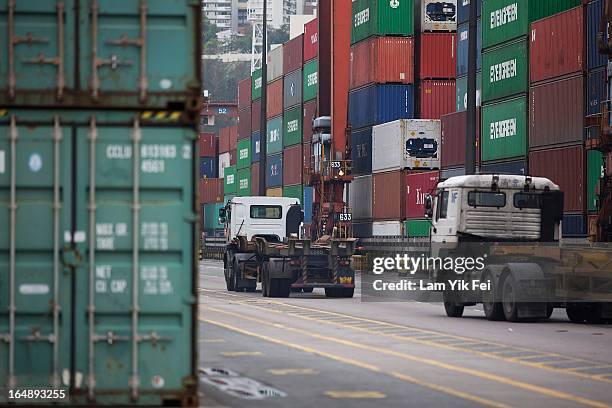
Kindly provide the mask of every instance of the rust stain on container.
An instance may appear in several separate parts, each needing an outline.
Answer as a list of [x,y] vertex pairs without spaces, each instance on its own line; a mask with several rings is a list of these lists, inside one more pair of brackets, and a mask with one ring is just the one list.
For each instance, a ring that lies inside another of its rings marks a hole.
[[[451,168],[465,165],[466,155],[467,111],[461,111],[442,116],[441,119],[441,168]],[[480,110],[478,107],[476,122],[476,161],[478,164],[480,157],[479,141],[480,139]]]
[[441,116],[455,111],[455,97],[456,87],[455,80],[422,80],[420,86],[420,118],[425,119],[440,119]]
[[450,79],[456,77],[456,63],[457,41],[455,33],[421,33],[420,38],[420,79]]
[[267,118],[271,118],[282,114],[283,110],[283,82],[282,78],[273,81],[267,85],[267,105],[266,110]]
[[372,37],[355,44],[351,47],[350,60],[350,90],[372,83],[398,83],[409,84],[414,82],[414,45],[412,37]]

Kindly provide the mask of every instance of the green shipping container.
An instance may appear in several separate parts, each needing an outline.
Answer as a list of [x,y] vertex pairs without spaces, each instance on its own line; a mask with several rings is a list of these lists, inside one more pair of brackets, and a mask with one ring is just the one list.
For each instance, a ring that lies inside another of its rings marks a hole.
[[283,117],[278,115],[278,117],[271,119],[267,122],[267,138],[266,149],[267,155],[272,155],[283,151]]
[[283,188],[283,197],[286,197],[299,199],[301,204],[303,205],[303,191],[304,189],[302,184],[297,185],[285,186]]
[[351,45],[371,36],[375,35],[386,36],[384,35],[410,36],[414,34],[414,5],[413,0],[391,1],[367,0],[353,0],[352,13]]
[[224,173],[224,195],[235,194],[237,193],[236,166],[230,166],[225,168]]
[[529,30],[529,24],[535,21],[561,12],[580,5],[581,0],[482,0],[482,18],[483,22],[482,31],[482,45],[483,49],[488,48],[527,35]]
[[515,98],[482,107],[482,122],[481,139],[482,161],[486,161],[522,157],[526,156],[527,150],[527,101],[526,97]]
[[[467,75],[456,79],[456,112],[467,110]],[[482,73],[477,71],[477,106],[481,106],[482,84]]]
[[241,169],[237,171],[237,196],[251,196],[251,170],[249,166],[249,168]]
[[[97,404],[120,406],[137,404],[147,406],[180,404],[185,399],[197,400],[197,379],[198,364],[196,360],[197,274],[195,252],[199,226],[196,198],[197,167],[194,156],[197,134],[193,128],[148,126],[139,123],[136,116],[125,112],[69,111],[36,111],[12,111],[0,121],[0,337],[8,340],[0,342],[0,385],[13,380],[19,389],[50,389],[54,377],[62,388],[76,379],[79,389],[70,390],[71,398],[62,402],[81,405],[91,396]],[[6,404],[6,394],[1,394],[0,405]]]
[[238,141],[237,146],[237,164],[236,166],[238,170],[248,168],[250,168],[251,162],[251,139],[249,138]]
[[305,64],[303,70],[303,101],[305,102],[316,98],[318,93],[318,61],[315,59]]
[[587,153],[587,189],[588,211],[597,211],[597,202],[596,189],[600,180],[604,176],[603,157],[601,152],[594,150],[589,150]]
[[262,72],[260,68],[252,73],[252,79],[251,84],[252,88],[251,93],[251,97],[252,101],[254,101],[261,98],[262,94]]
[[223,208],[226,205],[223,203],[214,203],[210,204],[204,204],[204,224],[206,230],[219,230],[224,228],[223,224],[219,223],[219,209]]
[[0,51],[0,106],[56,106],[100,109],[101,107],[130,108],[165,109],[169,106],[196,107],[198,98],[200,65],[200,56],[195,52],[200,36],[198,32],[200,9],[187,0],[165,1],[145,1],[145,8],[141,8],[138,2],[96,2],[95,12],[91,1],[62,0],[0,1],[0,24],[4,39],[10,29],[15,37],[15,42],[4,41]]
[[529,55],[527,41],[524,39],[484,52],[483,55],[482,102],[484,103],[522,93],[526,93],[528,89],[529,67],[528,59]]
[[430,233],[431,222],[428,220],[405,220],[404,230],[407,237],[429,237]]
[[301,105],[285,111],[284,114],[283,146],[290,146],[302,143],[302,129],[303,111]]

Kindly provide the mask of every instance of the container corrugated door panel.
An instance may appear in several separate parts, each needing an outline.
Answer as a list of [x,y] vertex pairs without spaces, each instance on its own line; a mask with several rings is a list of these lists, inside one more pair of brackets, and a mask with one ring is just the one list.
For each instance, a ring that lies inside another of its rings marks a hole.
[[487,102],[521,93],[526,93],[528,89],[528,75],[529,71],[528,56],[528,42],[524,39],[483,53],[483,86],[482,101]]
[[564,193],[564,212],[584,212],[586,207],[586,184],[584,179],[585,175],[585,153],[582,146],[575,146],[566,148],[554,149],[531,152],[529,156],[529,173],[534,176],[546,177],[559,186]]
[[299,69],[295,71],[286,75],[283,80],[283,105],[285,109],[297,105],[301,104],[302,100],[302,71],[303,70]]
[[303,111],[301,105],[296,107],[292,108],[285,111],[283,117],[284,128],[283,131],[283,146],[285,147],[303,143],[302,142],[302,115]]
[[204,158],[200,158],[200,178],[215,178],[217,170],[216,162],[215,158],[211,157]]
[[251,97],[252,101],[254,101],[261,98],[262,94],[261,92],[261,88],[263,83],[262,77],[262,73],[261,69],[258,69],[253,72],[251,76],[251,87],[252,85],[251,93]]
[[435,190],[439,180],[439,171],[432,171],[434,172],[412,173],[405,174],[405,180],[404,184],[405,190],[405,204],[406,202],[405,215],[406,218],[420,218],[424,217],[425,209],[424,205],[425,197],[428,194],[435,195]]
[[254,196],[259,196],[259,169],[260,164],[258,163],[253,163],[251,167],[251,195]]
[[251,171],[250,167],[248,168],[244,168],[237,171],[237,196],[249,196],[251,193]]
[[584,101],[583,97],[584,81],[582,76],[575,77],[531,87],[529,101],[529,136],[529,144],[531,148],[544,147],[568,143],[581,143],[584,138]]
[[197,106],[197,94],[200,56],[195,53],[200,36],[196,31],[196,22],[200,19],[199,10],[188,1],[158,1],[128,2],[80,1],[79,56],[84,59],[80,65],[80,82],[83,87],[90,87],[92,99],[105,106],[139,106],[144,103],[147,107],[168,108],[170,104],[189,108]]
[[243,110],[239,111],[238,116],[239,116],[238,125],[238,139],[245,139],[249,138],[252,132],[251,127],[252,123],[251,110],[250,106]]
[[267,53],[267,82],[269,83],[278,79],[282,77],[283,73],[283,46],[279,45]]
[[481,137],[482,161],[506,159],[525,156],[527,149],[527,101],[525,97],[513,99],[482,107],[482,132]]
[[257,131],[252,133],[251,140],[251,152],[252,162],[255,163],[255,162],[259,162],[260,158],[260,133],[261,132]]
[[[459,25],[469,20],[470,6],[470,0],[457,0],[457,19]],[[477,0],[477,16],[480,16],[482,11],[482,0]]]
[[601,113],[601,103],[607,99],[606,78],[607,75],[605,67],[589,73],[587,78],[586,99],[586,105],[585,109],[586,115],[596,115]]
[[350,60],[350,89],[355,89],[370,83],[400,83],[409,84],[414,82],[414,46],[412,37],[373,37],[355,44],[351,47]]
[[[282,153],[267,157],[266,164],[266,188],[277,187],[281,187],[283,184],[283,157]],[[282,194],[282,187],[281,189],[281,196]]]
[[[469,24],[467,23],[458,27],[457,36],[457,56],[456,73],[457,77],[464,75],[467,75],[468,67],[469,35]],[[481,69],[482,65],[481,57],[482,51],[482,24],[481,19],[477,19],[477,71]],[[466,0],[459,0],[460,3]]]
[[303,60],[303,45],[304,39],[302,34],[290,40],[283,45],[283,73],[287,74],[301,68]]
[[250,167],[251,163],[251,139],[243,139],[238,142],[237,151],[237,169],[242,169]]
[[603,157],[601,152],[594,150],[589,150],[587,153],[587,211],[593,211],[597,210],[597,197],[596,192],[600,180],[604,175]]
[[456,63],[457,39],[455,33],[422,33],[420,37],[421,44],[420,59],[420,79],[448,79],[456,77]]
[[303,153],[301,144],[287,148],[283,150],[283,185],[290,185],[301,184],[302,180],[302,173],[303,167],[301,164]]
[[280,116],[269,120],[267,124],[267,130],[266,151],[267,155],[270,155],[282,152],[283,146],[283,118],[284,117]]
[[453,112],[455,108],[454,98],[456,98],[456,89],[455,80],[423,80],[420,86],[421,91],[420,100],[420,118],[425,119],[439,119],[443,115]]
[[533,83],[573,73],[583,72],[585,59],[584,50],[583,13],[582,7],[576,8],[535,22],[531,25],[530,42],[529,48],[530,54],[529,60],[530,66],[530,82]]
[[373,218],[376,220],[400,220],[404,218],[405,204],[405,195],[404,186],[405,178],[403,172],[398,170],[384,173],[378,173],[373,175],[372,190],[372,206]]
[[[457,112],[447,115],[441,116],[441,164],[442,168],[449,168],[464,165],[465,161],[466,139],[467,113],[464,111]],[[478,163],[480,159],[480,109],[477,109],[476,144],[476,162]]]
[[[75,0],[67,0],[60,2],[53,0],[39,0],[37,1],[5,1],[0,4],[0,24],[2,28],[2,47],[0,47],[0,105],[12,104],[29,105],[55,105],[66,101],[65,96],[75,89],[74,56],[75,37],[73,29],[75,25]],[[6,40],[10,28],[14,36],[12,41]],[[58,64],[53,63],[56,57]],[[12,52],[12,58],[8,57]]]
[[261,99],[257,99],[259,100],[254,101],[252,105],[251,116],[251,128],[252,132],[260,131],[261,125],[261,117],[262,113],[261,110],[262,108]]
[[271,118],[276,116],[282,114],[283,108],[283,79],[278,79],[267,85],[267,89],[266,110],[267,118]]
[[303,58],[304,62],[308,61],[317,57],[318,55],[318,19],[315,19],[304,25],[304,35]]
[[[464,76],[456,79],[456,111],[463,111],[467,109],[467,76]],[[479,108],[481,106],[482,86],[482,72],[477,72],[476,80],[477,84],[476,103]]]
[[303,104],[303,119],[302,123],[303,131],[303,139],[305,143],[311,141],[313,130],[312,131],[313,121],[315,119],[317,108],[317,101],[313,100]]
[[199,151],[200,157],[214,157],[216,154],[216,137],[215,133],[211,132],[204,132],[199,134]]
[[604,54],[600,54],[598,51],[596,38],[603,12],[604,6],[603,0],[594,0],[587,4],[586,18],[587,18],[587,65],[589,70],[599,67],[602,67],[607,64],[607,58]]
[[360,128],[388,122],[398,119],[408,119],[413,118],[414,112],[414,98],[412,85],[403,85],[388,84],[384,85],[371,85],[349,92],[349,102],[348,117],[350,125],[354,128]]
[[351,149],[352,171],[353,175],[364,175],[371,174],[372,170],[372,127],[352,131],[351,138]]
[[236,176],[236,170],[235,166],[227,166],[224,171],[224,194],[227,195],[232,194],[236,194],[237,189]]
[[318,91],[318,65],[317,60],[312,60],[304,65],[303,70],[303,101],[305,102],[310,100],[316,98]]
[[251,81],[251,77],[239,81],[238,86],[238,109],[241,110],[248,108],[250,109],[251,105],[251,92],[252,88]]
[[[193,189],[193,136],[191,130],[176,128],[94,126],[77,128],[77,147],[76,222],[77,236],[81,230],[85,238],[77,246],[84,259],[76,286],[76,335],[75,354],[82,357],[77,359],[75,369],[89,378],[95,378],[94,388],[90,390],[98,402],[125,404],[130,403],[130,394],[139,396],[138,403],[161,404],[160,394],[181,391],[185,379],[193,375],[192,347],[195,336],[192,325],[195,299],[193,254],[195,243]],[[95,211],[88,211],[88,206],[95,203]],[[91,366],[85,356],[90,356]],[[110,341],[111,333],[116,341]]]

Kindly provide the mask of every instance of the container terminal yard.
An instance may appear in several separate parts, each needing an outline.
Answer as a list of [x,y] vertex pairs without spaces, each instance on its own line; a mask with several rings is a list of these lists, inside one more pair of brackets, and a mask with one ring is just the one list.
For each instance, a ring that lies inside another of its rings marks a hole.
[[612,407],[612,133],[610,80],[612,0],[409,0],[0,0],[0,263],[0,406],[381,407]]

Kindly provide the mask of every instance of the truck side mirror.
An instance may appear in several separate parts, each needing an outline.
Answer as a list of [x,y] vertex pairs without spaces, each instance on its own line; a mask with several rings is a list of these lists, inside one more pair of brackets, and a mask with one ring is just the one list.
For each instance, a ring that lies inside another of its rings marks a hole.
[[425,197],[424,205],[425,209],[425,218],[430,219],[432,218],[433,214],[433,200],[431,195],[427,194]]
[[220,208],[219,211],[218,215],[219,219],[219,223],[221,224],[225,224],[226,220],[226,209],[224,208]]

